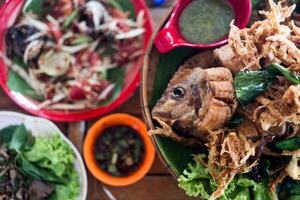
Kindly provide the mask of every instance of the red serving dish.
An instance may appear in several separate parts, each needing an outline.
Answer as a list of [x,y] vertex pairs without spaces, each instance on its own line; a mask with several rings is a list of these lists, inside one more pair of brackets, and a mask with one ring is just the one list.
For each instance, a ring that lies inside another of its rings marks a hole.
[[[170,17],[168,21],[160,32],[155,36],[154,42],[156,47],[161,53],[165,53],[177,47],[182,47],[182,46],[198,48],[214,48],[222,45],[227,42],[227,36],[221,38],[215,42],[208,44],[194,44],[189,42],[184,39],[179,30],[178,25],[179,18],[182,12],[188,4],[194,0],[178,0]],[[227,0],[232,7],[235,15],[235,24],[240,28],[246,27],[251,15],[251,0]]]
[[[125,76],[123,88],[119,96],[112,102],[106,106],[101,106],[97,108],[77,111],[62,111],[42,109],[39,110],[37,107],[37,102],[19,93],[10,90],[7,86],[8,71],[7,67],[0,57],[0,84],[2,88],[9,97],[16,103],[21,107],[32,114],[52,120],[57,121],[67,122],[85,120],[96,117],[100,116],[111,111],[119,106],[131,97],[136,89],[139,85],[141,76],[140,69],[143,64],[143,55],[141,58],[127,71]],[[1,8],[0,11],[0,51],[6,53],[5,36],[8,28],[12,26],[21,11],[23,4],[26,0],[7,0]],[[136,15],[140,11],[145,11],[144,19],[145,23],[144,26],[145,30],[144,39],[144,51],[145,51],[153,30],[153,22],[149,11],[144,1],[142,0],[130,0],[134,6]]]

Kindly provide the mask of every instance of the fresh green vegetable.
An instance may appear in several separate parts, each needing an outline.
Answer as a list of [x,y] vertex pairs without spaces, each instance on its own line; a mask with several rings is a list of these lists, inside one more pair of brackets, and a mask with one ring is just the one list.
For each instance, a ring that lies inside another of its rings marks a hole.
[[[28,151],[24,152],[24,158],[30,162],[36,164],[34,165],[41,169],[44,169],[48,172],[52,172],[54,176],[59,179],[54,181],[61,182],[54,187],[58,189],[53,195],[55,195],[49,199],[62,199],[71,200],[75,198],[78,194],[80,185],[79,184],[78,176],[74,168],[73,163],[75,158],[72,150],[67,143],[66,143],[57,135],[49,138],[44,138],[40,137],[36,138],[36,141],[32,148]],[[63,180],[64,184],[60,184]]]
[[300,78],[296,75],[291,72],[286,68],[278,64],[271,64],[265,67],[270,75],[275,75],[273,76],[280,75],[281,75],[285,77],[286,79],[295,84],[300,84]]
[[240,72],[235,76],[234,81],[234,86],[236,91],[236,95],[239,102],[244,106],[248,104],[255,98],[264,92],[271,84],[275,82],[276,78],[276,76],[284,76],[286,79],[295,84],[300,84],[300,78],[296,75],[294,74],[284,67],[278,64],[270,64],[265,67],[266,70],[262,71],[244,71]]
[[[180,188],[182,188],[186,192],[188,196],[193,197],[198,197],[204,199],[209,199],[210,195],[216,189],[216,185],[209,173],[209,169],[200,164],[195,158],[195,163],[189,163],[187,169],[183,171],[183,173],[178,179],[178,183]],[[204,157],[206,157],[201,154],[200,153],[197,157],[201,159]]]
[[[34,138],[23,124],[16,126],[11,126],[0,130],[0,140],[4,146],[8,147],[10,152],[9,153],[16,164],[17,171],[27,178],[28,183],[34,180],[41,180],[54,187],[55,189],[54,193],[47,199],[56,200],[73,200],[78,196],[80,189],[79,177],[73,165],[75,157],[72,149],[57,135],[50,137],[40,137]],[[0,170],[1,168],[1,161],[0,163]]]
[[236,112],[228,123],[227,127],[228,126],[230,128],[235,128],[235,127],[245,121],[244,120],[244,119],[241,114],[240,114]]
[[265,0],[251,0],[252,4],[252,8],[258,8],[261,4],[265,2]]
[[[217,187],[217,185],[209,173],[209,169],[203,166],[199,161],[206,157],[200,154],[194,157],[194,163],[189,163],[188,167],[178,179],[179,187],[185,191],[188,196],[201,198],[202,199],[208,199],[212,193]],[[221,200],[272,200],[271,194],[268,191],[267,184],[263,183],[258,183],[245,176],[239,175],[241,176],[236,176],[226,189],[224,195],[219,198]],[[251,198],[250,194],[253,194],[253,197]]]
[[62,140],[58,134],[54,136],[49,138],[40,137],[36,138],[35,144],[33,146],[29,151],[24,152],[24,156],[28,161],[36,163],[37,166],[54,172],[56,176],[61,177],[70,170],[73,166],[72,164],[74,160],[74,155],[72,150],[67,143]]
[[65,184],[56,184],[55,187],[55,193],[51,196],[50,196],[48,200],[73,200],[79,195],[80,187],[78,174],[73,168],[69,171],[68,172],[68,176],[66,177],[66,181],[67,180]]
[[279,200],[299,200],[300,198],[300,185],[299,181],[293,180],[290,178],[286,178],[280,185],[278,189],[279,196]]
[[249,103],[255,98],[261,94],[276,80],[275,76],[271,75],[266,71],[242,71],[237,74],[234,79],[234,85],[236,93],[237,99],[243,106],[247,105]]
[[63,27],[62,27],[64,30],[68,28],[69,28],[69,27],[72,23],[79,15],[79,10],[75,10],[69,15],[71,16],[68,16],[64,22]]
[[9,72],[8,78],[7,85],[11,91],[19,92],[26,96],[28,96],[36,100],[40,100],[41,102],[44,98],[41,96],[36,94],[36,93],[26,81],[15,72],[11,70]]
[[23,62],[23,58],[20,57],[16,55],[13,57],[13,62],[19,66],[23,68],[27,68],[29,66],[27,65]]
[[27,177],[34,178],[34,179],[46,181],[52,183],[61,183],[62,181],[62,180],[55,176],[52,172],[42,168],[40,168],[33,163],[28,161],[27,159],[22,156],[21,156],[18,162],[21,168],[20,171],[22,171]]
[[49,76],[56,77],[64,75],[70,68],[70,67],[72,60],[72,56],[70,53],[63,51],[56,51],[52,49],[51,50],[45,51],[41,54],[38,60],[39,68],[41,71]]
[[275,147],[279,149],[286,150],[294,151],[295,150],[300,149],[300,137],[296,136],[295,137],[287,138],[275,143]]
[[88,36],[83,35],[77,38],[73,41],[70,43],[73,45],[78,45],[90,42],[92,41],[92,38]]
[[[29,13],[31,12],[39,16],[43,16],[43,15],[51,10],[53,6],[53,4],[45,6],[44,7],[46,0],[26,0],[25,4],[23,8],[23,13]],[[50,2],[52,1],[47,1],[47,3]],[[52,2],[55,3],[55,1]]]
[[1,130],[0,131],[0,145],[4,143],[8,144],[11,139],[13,135],[13,134],[17,128],[19,126],[10,126],[5,128]]
[[9,148],[19,153],[20,153],[22,148],[26,145],[27,140],[29,136],[29,134],[27,134],[27,131],[24,125],[22,124],[16,128],[9,144]]
[[118,9],[124,12],[129,12],[130,15],[128,16],[132,19],[134,19],[135,15],[134,7],[131,1],[129,0],[109,0],[109,3],[114,7],[117,9]]

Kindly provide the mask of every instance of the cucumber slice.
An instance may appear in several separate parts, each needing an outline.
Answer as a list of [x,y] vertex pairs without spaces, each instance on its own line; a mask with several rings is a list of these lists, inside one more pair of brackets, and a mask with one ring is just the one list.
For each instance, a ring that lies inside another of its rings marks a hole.
[[50,76],[60,76],[65,74],[68,70],[71,64],[71,61],[72,57],[68,52],[50,50],[50,51],[43,53],[40,57],[38,61],[38,64],[41,71]]

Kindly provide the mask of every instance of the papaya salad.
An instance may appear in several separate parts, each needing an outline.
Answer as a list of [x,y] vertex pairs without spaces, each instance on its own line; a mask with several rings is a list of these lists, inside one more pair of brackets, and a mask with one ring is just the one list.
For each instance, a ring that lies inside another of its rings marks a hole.
[[78,110],[96,107],[116,97],[122,88],[124,73],[142,54],[144,28],[143,27],[144,12],[137,13],[136,20],[132,9],[128,10],[120,0],[27,0],[24,5],[21,14],[14,25],[8,29],[6,36],[6,54],[2,52],[1,56],[9,70],[7,85],[12,91],[18,92],[37,101],[39,109],[72,110]]
[[[157,127],[153,128],[149,133],[169,137],[177,142],[194,147],[194,159],[186,167],[180,171],[175,168],[174,172],[178,175],[178,185],[185,191],[187,195],[201,199],[242,200],[300,200],[300,71],[300,34],[299,19],[295,14],[296,3],[287,0],[279,1],[267,0],[265,9],[259,12],[261,19],[256,21],[247,28],[239,29],[232,21],[227,44],[219,48],[194,55],[181,66],[170,81],[166,89],[152,110],[152,117],[156,122]],[[170,143],[181,149],[187,150],[186,146]]]

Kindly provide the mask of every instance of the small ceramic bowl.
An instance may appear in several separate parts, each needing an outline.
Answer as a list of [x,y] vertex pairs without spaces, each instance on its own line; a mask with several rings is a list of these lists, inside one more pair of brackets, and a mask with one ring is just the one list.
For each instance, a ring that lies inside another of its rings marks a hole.
[[[125,186],[130,185],[138,181],[143,178],[150,169],[153,163],[155,156],[155,150],[150,138],[147,133],[147,129],[144,123],[139,119],[130,115],[126,114],[112,114],[102,118],[95,123],[89,130],[86,138],[84,144],[83,151],[84,159],[89,170],[94,177],[106,184],[114,186]],[[118,125],[124,125],[129,126],[137,131],[137,132],[142,139],[144,143],[145,151],[144,159],[140,165],[138,169],[131,174],[127,176],[118,177],[110,175],[105,171],[100,168],[95,158],[94,153],[94,146],[97,138],[102,134],[104,129]]]
[[74,167],[77,172],[79,176],[80,182],[80,192],[78,196],[75,200],[86,200],[87,197],[88,185],[86,170],[81,156],[77,149],[72,143],[58,128],[55,124],[48,120],[37,117],[28,116],[20,113],[12,112],[0,111],[0,130],[6,127],[13,125],[17,125],[24,124],[27,129],[31,131],[32,135],[36,137],[49,137],[58,134],[72,149],[75,155]]
[[[178,25],[180,16],[182,12],[190,2],[194,0],[178,0],[169,19],[165,25],[161,30],[155,37],[154,42],[156,47],[161,53],[165,53],[175,48],[184,46],[188,47],[201,48],[212,48],[220,46],[227,42],[227,36],[224,37],[212,43],[206,44],[196,44],[189,42],[183,38],[180,32]],[[235,17],[235,25],[241,28],[246,27],[251,15],[251,0],[227,0],[231,6],[233,10]]]

